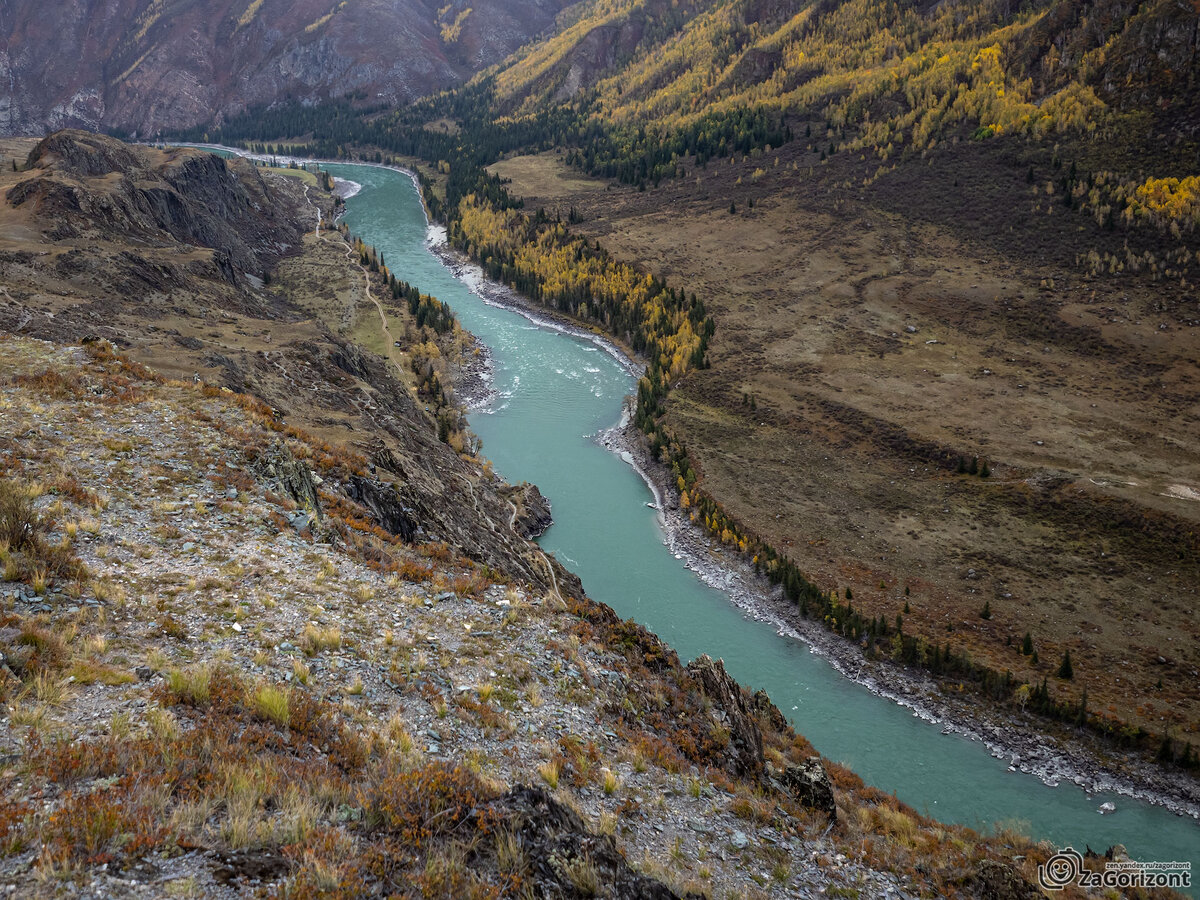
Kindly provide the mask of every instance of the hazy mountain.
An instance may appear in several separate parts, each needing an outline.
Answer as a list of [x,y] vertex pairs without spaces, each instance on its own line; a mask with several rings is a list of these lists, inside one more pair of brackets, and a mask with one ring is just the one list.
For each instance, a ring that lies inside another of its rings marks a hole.
[[551,24],[564,0],[453,0],[445,6],[419,0],[165,0],[67,0],[50,8],[29,0],[13,0],[0,5],[0,134],[36,134],[59,127],[113,128],[143,135],[161,128],[185,127],[286,98],[308,101],[345,96],[394,104],[455,84],[473,72],[499,60]]

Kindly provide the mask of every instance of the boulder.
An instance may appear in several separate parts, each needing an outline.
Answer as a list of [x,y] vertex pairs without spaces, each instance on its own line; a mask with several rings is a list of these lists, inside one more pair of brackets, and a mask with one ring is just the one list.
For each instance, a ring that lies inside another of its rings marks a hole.
[[741,686],[725,671],[722,660],[713,661],[708,655],[702,655],[688,664],[687,671],[723,717],[723,724],[730,734],[729,746],[726,755],[726,768],[737,777],[762,773],[764,760],[761,732],[745,699]]
[[788,765],[781,777],[782,784],[787,793],[806,806],[826,813],[832,821],[836,819],[836,806],[832,783],[825,768],[818,757],[813,756],[801,765]]

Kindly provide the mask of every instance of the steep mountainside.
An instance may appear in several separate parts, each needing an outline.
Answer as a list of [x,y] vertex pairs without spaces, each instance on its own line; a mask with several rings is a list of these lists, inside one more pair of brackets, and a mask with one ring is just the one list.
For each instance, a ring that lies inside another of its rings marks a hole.
[[[260,170],[187,151],[159,152],[72,132],[45,139],[0,180],[0,592],[0,886],[10,895],[196,896],[669,898],[712,896],[1034,897],[1033,875],[1053,851],[1007,831],[991,836],[937,824],[816,755],[763,693],[751,694],[707,656],[685,665],[653,635],[584,597],[578,581],[513,531],[521,506],[536,511],[536,490],[519,503],[455,428],[452,399],[417,381],[432,357],[461,358],[469,338],[447,320],[425,325],[385,294],[388,278],[370,250],[318,224],[335,205],[310,172]],[[237,259],[201,242],[205,234],[245,242]]]
[[441,5],[414,0],[115,0],[101,4],[76,0],[55,4],[52,11],[37,3],[18,0],[0,7],[0,134],[38,134],[61,127],[107,128],[147,136],[162,128],[182,128],[286,98],[307,101],[352,95],[368,103],[399,103],[453,85],[474,72],[497,61],[550,25],[563,0],[488,0]]
[[578,100],[599,122],[626,122],[657,129],[759,104],[780,111],[808,110],[840,126],[862,127],[877,148],[911,137],[920,147],[949,125],[971,121],[999,130],[1041,134],[1092,128],[1105,105],[1126,111],[1147,110],[1171,122],[1175,130],[1195,133],[1200,49],[1200,11],[1187,0],[1058,2],[1047,0],[1017,8],[1007,0],[967,0],[937,4],[872,0],[785,2],[778,0],[726,0],[670,4],[647,0],[589,0],[574,8],[555,37],[530,47],[495,72],[498,96],[519,109],[533,110],[546,101]]
[[[104,337],[165,373],[256,394],[292,422],[342,442],[352,432],[359,452],[373,459],[371,476],[347,484],[347,490],[372,510],[374,520],[395,531],[454,541],[483,563],[520,571],[537,584],[549,580],[545,561],[507,526],[512,508],[507,497],[440,440],[428,409],[450,398],[415,394],[413,369],[430,365],[392,345],[416,346],[426,339],[440,344],[441,375],[452,398],[453,370],[446,368],[467,339],[455,327],[440,335],[415,326],[406,304],[382,300],[387,289],[357,269],[357,254],[339,231],[305,232],[303,223],[315,223],[319,202],[328,215],[333,198],[295,177],[265,174],[244,160],[229,161],[196,150],[156,151],[81,132],[60,132],[38,143],[19,172],[5,172],[0,186],[6,201],[0,211],[0,328],[62,342]],[[445,504],[446,497],[471,498],[496,527],[470,527]],[[457,412],[442,411],[457,434]]]

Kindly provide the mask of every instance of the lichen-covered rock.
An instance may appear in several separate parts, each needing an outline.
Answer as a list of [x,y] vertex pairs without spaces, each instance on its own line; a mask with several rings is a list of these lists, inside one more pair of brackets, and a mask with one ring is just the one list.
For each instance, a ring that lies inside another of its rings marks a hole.
[[738,776],[761,773],[764,759],[761,732],[745,699],[741,686],[727,673],[721,660],[712,660],[706,653],[688,664],[687,671],[719,712],[723,724],[730,736],[725,767]]
[[293,500],[300,509],[319,521],[323,517],[315,479],[307,465],[296,459],[282,441],[276,441],[254,461],[254,470],[259,477],[271,484],[281,493]]
[[1042,895],[1010,865],[994,860],[982,860],[972,881],[974,896],[982,900],[1031,900]]
[[832,783],[825,768],[818,757],[812,757],[800,765],[789,765],[782,774],[781,781],[786,791],[797,800],[807,806],[828,814],[831,820],[836,819],[836,805]]

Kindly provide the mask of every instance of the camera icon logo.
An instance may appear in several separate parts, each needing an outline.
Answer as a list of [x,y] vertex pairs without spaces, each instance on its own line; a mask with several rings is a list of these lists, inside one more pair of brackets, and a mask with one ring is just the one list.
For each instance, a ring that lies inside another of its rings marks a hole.
[[1072,848],[1066,847],[1053,855],[1046,862],[1038,867],[1038,883],[1041,888],[1051,891],[1058,891],[1069,885],[1077,882],[1083,870],[1083,857]]

